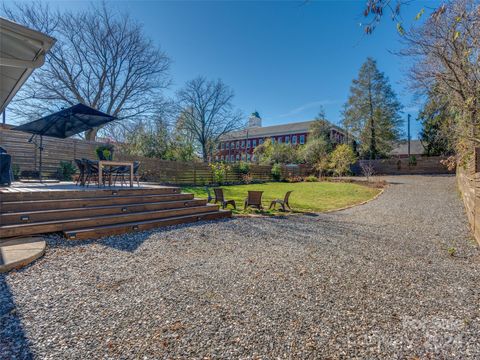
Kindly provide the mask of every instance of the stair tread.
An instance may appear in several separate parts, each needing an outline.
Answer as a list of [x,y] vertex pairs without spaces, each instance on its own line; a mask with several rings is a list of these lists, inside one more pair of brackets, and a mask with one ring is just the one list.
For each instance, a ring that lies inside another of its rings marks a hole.
[[13,216],[20,216],[30,214],[30,215],[44,213],[48,213],[61,212],[93,210],[109,209],[118,208],[139,206],[146,205],[150,205],[170,203],[184,203],[190,201],[194,201],[207,200],[200,198],[192,198],[194,199],[182,200],[171,200],[163,201],[145,202],[131,203],[125,204],[103,205],[98,206],[78,207],[69,208],[61,209],[39,210],[29,211],[16,212],[0,213],[0,216],[4,215]]
[[[67,219],[48,221],[37,222],[31,223],[13,224],[0,226],[0,229],[7,229],[22,228],[30,226],[36,226],[49,225],[62,224],[81,221],[87,221],[97,219],[101,220],[106,219],[122,217],[128,218],[129,216],[140,215],[145,215],[155,213],[165,213],[177,211],[184,208],[173,208],[171,209],[153,210],[149,211],[135,212],[118,214],[108,215],[102,215],[90,217],[86,217]],[[202,206],[193,206],[188,208],[193,209],[197,208],[200,209],[211,207],[218,207],[218,205],[207,204]]]
[[119,195],[109,196],[95,197],[73,198],[51,199],[28,200],[6,201],[0,201],[0,204],[12,205],[13,204],[35,203],[52,202],[78,201],[79,202],[87,200],[88,201],[105,200],[123,198],[127,198],[129,199],[143,197],[170,197],[175,196],[190,195],[187,193],[170,193],[166,194],[149,194],[151,195],[146,194],[126,195],[123,196]]
[[72,230],[64,231],[65,234],[73,233],[77,233],[100,230],[103,229],[109,229],[119,227],[147,224],[164,221],[169,221],[173,220],[191,218],[197,216],[207,215],[215,214],[215,213],[228,215],[231,214],[231,210],[226,210],[218,209],[217,211],[211,212],[201,212],[193,214],[177,216],[167,217],[169,218],[154,219],[138,221],[121,223],[116,224],[104,225],[93,227],[87,228],[83,228],[76,230]]

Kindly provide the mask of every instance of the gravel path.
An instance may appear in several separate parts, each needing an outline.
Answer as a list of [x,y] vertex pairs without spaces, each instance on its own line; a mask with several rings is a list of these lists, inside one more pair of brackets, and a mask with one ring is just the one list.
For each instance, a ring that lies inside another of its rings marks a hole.
[[[46,256],[24,270],[0,277],[0,358],[84,359],[165,358],[387,358],[478,359],[480,355],[480,252],[469,234],[463,207],[456,189],[454,176],[420,177],[401,176],[390,178],[391,184],[377,200],[344,211],[316,216],[292,216],[285,218],[244,218],[113,237],[97,242],[70,242],[51,238]],[[456,248],[455,256],[449,256],[448,248]]]

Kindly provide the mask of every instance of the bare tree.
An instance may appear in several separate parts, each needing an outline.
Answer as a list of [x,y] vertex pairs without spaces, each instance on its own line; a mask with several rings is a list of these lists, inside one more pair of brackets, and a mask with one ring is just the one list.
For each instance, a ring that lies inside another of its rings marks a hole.
[[208,155],[212,152],[220,137],[228,132],[242,128],[244,125],[242,121],[242,114],[238,111],[234,110],[232,102],[234,95],[232,90],[220,80],[214,81],[210,81],[203,77],[198,78],[188,81],[182,89],[178,91],[177,96],[180,116],[179,117],[179,127],[192,136],[195,140],[201,153],[204,162],[208,162]]
[[480,4],[473,0],[457,0],[446,3],[433,14],[423,26],[408,31],[404,37],[406,47],[402,54],[411,57],[415,61],[410,73],[415,89],[425,92],[434,88],[443,98],[448,99],[448,104],[454,115],[454,120],[450,131],[456,135],[457,150],[463,150],[460,148],[472,148],[472,145],[480,143],[480,137],[478,132],[480,123],[480,67],[478,62],[480,54]]
[[[162,92],[169,84],[168,72],[170,61],[166,54],[158,49],[151,40],[146,37],[141,25],[131,20],[128,15],[116,13],[104,3],[84,11],[70,12],[55,10],[39,2],[29,3],[22,2],[11,6],[3,5],[3,11],[5,16],[15,21],[47,33],[57,39],[57,43],[47,56],[45,65],[34,73],[18,95],[12,109],[17,117],[30,119],[78,103],[82,103],[117,117],[121,120],[139,119],[157,111]],[[99,129],[92,129],[85,134],[87,139],[94,140]]]

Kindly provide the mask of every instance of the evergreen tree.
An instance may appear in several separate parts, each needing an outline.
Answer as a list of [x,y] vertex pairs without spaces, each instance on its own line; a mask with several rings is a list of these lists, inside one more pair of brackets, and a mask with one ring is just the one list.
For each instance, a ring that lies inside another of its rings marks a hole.
[[454,144],[455,142],[452,121],[454,120],[455,116],[450,109],[448,102],[445,98],[438,93],[434,87],[428,94],[428,98],[421,111],[420,110],[419,118],[422,123],[422,129],[420,135],[420,139],[427,155],[431,156],[446,155],[450,155],[454,153]]
[[388,79],[377,67],[376,61],[371,58],[367,58],[366,62],[361,67],[357,78],[352,81],[349,98],[345,106],[343,124],[360,143],[359,148],[361,156],[365,158],[375,159],[386,156],[388,152],[392,149],[392,143],[400,138],[400,128],[402,121],[400,114],[402,107],[389,83]]

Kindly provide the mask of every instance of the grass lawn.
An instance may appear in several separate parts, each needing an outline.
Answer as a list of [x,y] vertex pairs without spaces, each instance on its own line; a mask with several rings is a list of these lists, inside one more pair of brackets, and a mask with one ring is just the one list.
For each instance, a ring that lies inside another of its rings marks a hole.
[[[238,213],[244,213],[243,208],[244,199],[246,198],[248,190],[257,190],[264,191],[262,199],[265,210],[270,205],[270,201],[276,198],[282,199],[287,191],[294,190],[290,197],[290,204],[295,212],[323,212],[329,210],[336,209],[363,202],[372,198],[380,192],[380,189],[374,188],[352,183],[332,182],[303,182],[295,183],[269,182],[271,183],[226,186],[222,186],[226,199],[234,199],[237,205]],[[206,198],[207,194],[204,187],[181,187],[184,192],[194,193],[197,198]],[[264,213],[272,214],[275,212],[264,211]],[[214,196],[213,189],[211,189],[212,198]]]

